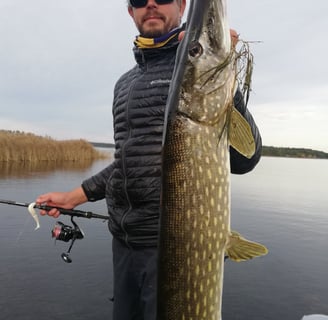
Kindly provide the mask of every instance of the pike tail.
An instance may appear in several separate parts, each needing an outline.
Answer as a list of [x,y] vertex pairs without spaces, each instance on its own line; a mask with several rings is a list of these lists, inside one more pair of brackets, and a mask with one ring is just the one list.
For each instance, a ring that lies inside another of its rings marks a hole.
[[226,255],[232,260],[238,262],[249,260],[255,257],[266,255],[268,253],[268,249],[264,246],[258,243],[249,241],[244,238],[237,232],[231,231],[228,242],[226,250]]

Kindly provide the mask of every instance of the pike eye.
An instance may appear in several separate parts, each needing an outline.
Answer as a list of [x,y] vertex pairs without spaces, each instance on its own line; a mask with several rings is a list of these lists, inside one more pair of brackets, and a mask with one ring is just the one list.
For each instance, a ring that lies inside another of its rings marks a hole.
[[196,43],[192,43],[189,50],[189,55],[194,58],[197,58],[203,54],[203,48],[199,42],[194,42]]

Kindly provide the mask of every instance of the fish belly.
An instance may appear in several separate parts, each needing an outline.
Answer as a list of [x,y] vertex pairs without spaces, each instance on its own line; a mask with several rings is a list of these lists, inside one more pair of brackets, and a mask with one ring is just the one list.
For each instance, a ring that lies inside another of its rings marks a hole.
[[177,115],[171,127],[164,148],[162,207],[160,227],[158,293],[158,319],[173,320],[214,320],[221,319],[221,301],[223,280],[224,252],[227,238],[230,228],[230,168],[228,147],[226,133],[221,131],[215,126],[207,126],[194,122],[187,118]]

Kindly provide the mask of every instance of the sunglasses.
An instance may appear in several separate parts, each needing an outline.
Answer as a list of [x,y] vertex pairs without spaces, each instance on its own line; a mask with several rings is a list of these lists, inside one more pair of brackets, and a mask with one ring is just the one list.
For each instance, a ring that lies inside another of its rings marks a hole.
[[[129,0],[130,7],[131,6],[135,8],[142,8],[146,6],[148,2],[148,0]],[[172,3],[175,0],[155,0],[156,4],[160,5],[164,5]]]

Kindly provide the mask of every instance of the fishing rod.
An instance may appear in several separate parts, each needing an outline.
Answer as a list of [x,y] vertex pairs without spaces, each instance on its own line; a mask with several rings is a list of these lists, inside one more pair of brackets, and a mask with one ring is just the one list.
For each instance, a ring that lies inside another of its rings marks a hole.
[[[109,216],[102,215],[98,214],[88,211],[84,211],[73,209],[67,209],[59,207],[54,206],[50,206],[41,204],[33,203],[34,204],[34,208],[42,210],[49,211],[53,209],[57,209],[62,215],[68,215],[73,217],[94,218],[106,220],[110,219],[109,218]],[[0,198],[0,203],[3,204],[25,207],[29,208],[31,205],[30,203],[26,203],[8,200],[1,200]]]
[[62,259],[67,263],[71,263],[70,252],[75,241],[75,240],[84,238],[84,234],[77,224],[73,219],[76,217],[81,217],[90,219],[93,218],[105,220],[109,220],[109,216],[102,215],[94,213],[89,211],[85,211],[73,209],[67,209],[59,207],[40,204],[34,203],[36,202],[28,203],[20,202],[8,200],[0,200],[0,204],[4,204],[22,207],[27,207],[34,220],[36,221],[36,228],[37,230],[40,226],[38,217],[35,211],[35,208],[41,210],[49,211],[53,209],[57,209],[62,215],[67,215],[71,217],[71,221],[73,226],[67,225],[59,221],[57,221],[52,231],[51,230],[52,236],[56,240],[67,242],[71,241],[69,248],[67,252],[61,254]]

